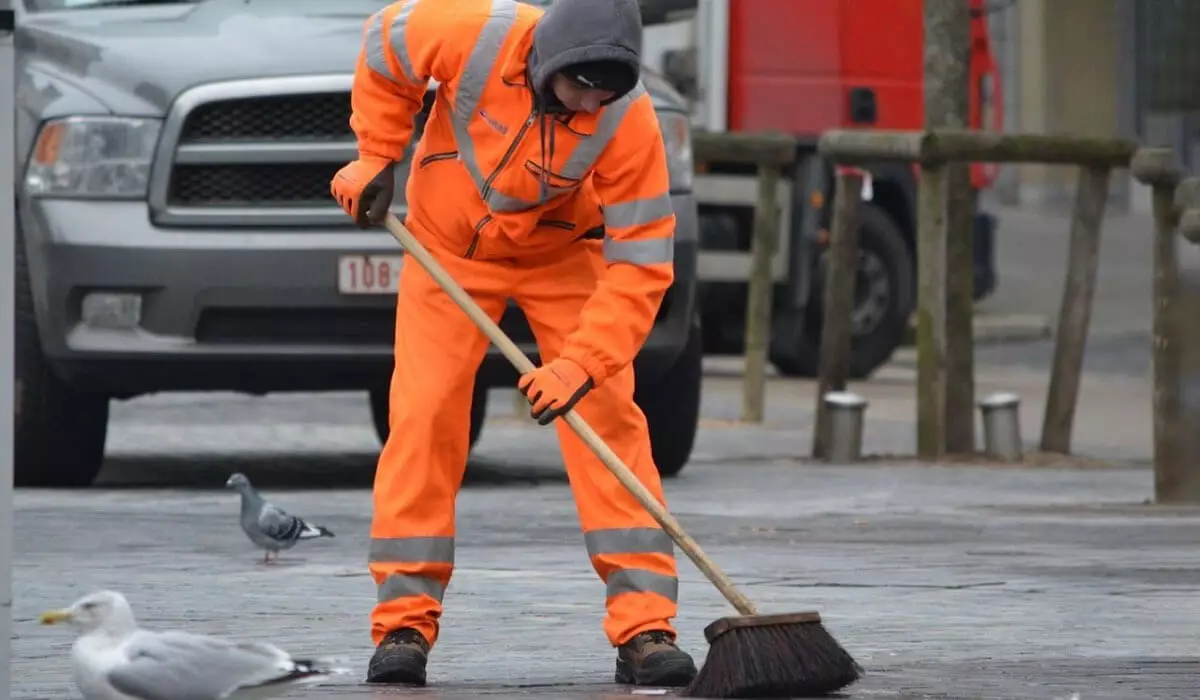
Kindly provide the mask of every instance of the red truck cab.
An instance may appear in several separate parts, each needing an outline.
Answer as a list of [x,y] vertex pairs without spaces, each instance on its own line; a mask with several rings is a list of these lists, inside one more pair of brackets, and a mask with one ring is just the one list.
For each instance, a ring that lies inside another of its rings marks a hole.
[[[697,11],[696,60],[708,70],[700,74],[698,94],[707,96],[708,129],[750,132],[772,130],[797,136],[800,144],[794,171],[787,175],[792,193],[782,230],[786,274],[777,278],[770,359],[785,375],[813,376],[818,368],[823,256],[834,182],[832,165],[816,153],[815,144],[824,131],[837,128],[918,130],[924,127],[924,0],[711,0]],[[908,334],[909,316],[915,304],[916,167],[896,163],[867,165],[871,184],[863,210],[851,360],[851,375],[864,377],[886,362]],[[708,352],[740,352],[745,276],[723,260],[748,249],[754,173],[729,164],[706,163],[696,180],[701,216],[701,300]],[[1000,84],[990,42],[984,0],[969,0],[971,12],[968,128],[1001,129]],[[976,210],[974,224],[976,300],[991,294],[995,287],[993,244],[995,218]],[[972,184],[981,191],[992,184],[996,170],[990,166],[971,164]],[[742,199],[729,195],[734,189],[748,193]],[[707,250],[714,252],[711,266],[704,263]]]

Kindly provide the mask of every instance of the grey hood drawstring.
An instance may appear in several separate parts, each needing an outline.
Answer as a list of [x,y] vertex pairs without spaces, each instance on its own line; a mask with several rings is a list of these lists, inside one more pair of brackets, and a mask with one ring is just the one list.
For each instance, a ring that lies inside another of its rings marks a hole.
[[613,96],[606,104],[622,97],[636,86],[641,71],[642,29],[640,5],[637,0],[555,0],[535,26],[533,47],[528,60],[530,84],[534,92],[535,116],[539,120],[540,168],[540,201],[548,200],[551,184],[549,175],[553,161],[555,130],[547,121],[567,112],[554,95],[550,84],[554,75],[572,66],[600,62],[615,64],[626,69]]

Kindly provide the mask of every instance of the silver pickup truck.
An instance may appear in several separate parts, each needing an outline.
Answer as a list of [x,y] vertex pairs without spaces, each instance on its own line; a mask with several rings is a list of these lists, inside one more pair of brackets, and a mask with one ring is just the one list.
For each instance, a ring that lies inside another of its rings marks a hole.
[[[16,480],[19,485],[78,486],[90,484],[102,466],[110,401],[163,391],[231,390],[256,394],[284,391],[366,390],[378,431],[385,436],[399,246],[387,232],[356,230],[328,193],[335,169],[355,156],[348,92],[366,18],[385,4],[380,0],[17,0],[17,63]],[[699,413],[701,348],[696,302],[697,221],[687,104],[665,80],[648,72],[643,79],[655,100],[669,154],[676,229],[676,279],[637,363],[638,403],[648,417],[659,468],[667,476],[679,472],[691,453]],[[494,349],[479,370],[472,414],[472,441],[480,435],[489,387],[514,386],[516,373]],[[512,306],[501,324],[535,360],[537,351],[519,309]]]

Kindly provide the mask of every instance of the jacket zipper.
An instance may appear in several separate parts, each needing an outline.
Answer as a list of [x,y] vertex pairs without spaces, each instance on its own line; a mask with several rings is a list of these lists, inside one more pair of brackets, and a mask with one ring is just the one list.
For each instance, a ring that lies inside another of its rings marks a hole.
[[466,251],[464,257],[470,259],[474,256],[481,238],[481,231],[484,226],[492,220],[492,215],[488,214],[475,225],[474,230],[474,234]]
[[488,177],[485,181],[481,195],[485,201],[490,194],[493,181],[507,164],[525,134],[529,128],[535,121],[537,114],[537,110],[533,109],[529,115],[493,172]]

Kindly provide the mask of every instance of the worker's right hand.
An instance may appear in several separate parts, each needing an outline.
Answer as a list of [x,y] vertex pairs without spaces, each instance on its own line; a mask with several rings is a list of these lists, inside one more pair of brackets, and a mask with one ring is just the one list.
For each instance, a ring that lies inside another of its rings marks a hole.
[[366,228],[383,223],[394,195],[394,162],[382,159],[370,158],[361,158],[346,165],[337,172],[331,182],[331,193],[340,206],[352,217],[360,228]]

